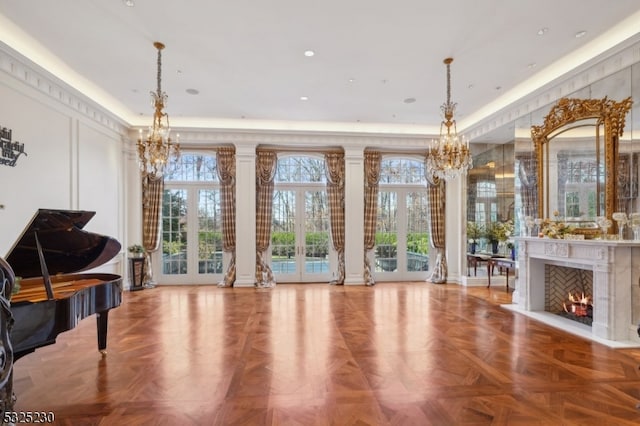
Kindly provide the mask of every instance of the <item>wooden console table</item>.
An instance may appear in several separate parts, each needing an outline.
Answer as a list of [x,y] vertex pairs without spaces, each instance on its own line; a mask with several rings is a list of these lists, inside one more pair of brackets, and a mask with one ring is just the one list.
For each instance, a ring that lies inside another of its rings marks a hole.
[[[477,276],[477,267],[479,263],[483,262],[487,262],[491,257],[491,255],[476,253],[467,253],[467,268],[468,276],[470,276],[471,267],[474,271],[474,276]],[[489,272],[489,267],[487,263],[487,272]]]
[[491,276],[493,275],[493,271],[495,267],[506,270],[506,291],[509,292],[509,273],[511,269],[515,270],[516,265],[515,261],[508,258],[492,258],[488,260],[488,289],[491,284]]

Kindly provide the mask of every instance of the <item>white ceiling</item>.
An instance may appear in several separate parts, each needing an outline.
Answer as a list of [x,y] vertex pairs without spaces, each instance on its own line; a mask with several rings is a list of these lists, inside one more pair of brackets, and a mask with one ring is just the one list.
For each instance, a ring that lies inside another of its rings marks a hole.
[[[373,125],[395,131],[405,128],[436,133],[440,122],[440,105],[446,100],[446,69],[442,61],[449,56],[455,58],[452,67],[452,100],[458,104],[456,115],[460,128],[471,126],[489,114],[637,33],[640,28],[640,2],[636,0],[482,0],[321,0],[184,0],[134,0],[134,7],[127,7],[122,0],[0,0],[0,40],[77,88],[132,125],[149,125],[152,111],[148,93],[156,88],[156,52],[153,41],[164,42],[162,88],[169,96],[166,109],[174,126],[200,124],[214,126],[225,121],[253,123],[268,119],[284,129],[293,125],[315,129],[332,123],[356,130],[362,126]],[[304,57],[304,50],[315,50],[314,57]],[[580,31],[587,31],[583,38],[574,36]],[[543,36],[537,34],[542,27],[548,29]],[[186,93],[190,88],[200,92],[196,95]]]

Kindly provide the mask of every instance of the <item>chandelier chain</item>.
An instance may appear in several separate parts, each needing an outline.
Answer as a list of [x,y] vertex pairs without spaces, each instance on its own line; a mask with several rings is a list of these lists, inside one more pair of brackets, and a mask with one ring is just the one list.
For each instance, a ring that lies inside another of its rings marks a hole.
[[162,97],[161,84],[161,55],[162,49],[158,47],[157,64],[157,91],[158,97]]
[[447,86],[446,93],[447,99],[446,104],[449,105],[451,104],[451,90],[450,63],[452,62],[447,62],[445,59],[446,67],[446,76]]

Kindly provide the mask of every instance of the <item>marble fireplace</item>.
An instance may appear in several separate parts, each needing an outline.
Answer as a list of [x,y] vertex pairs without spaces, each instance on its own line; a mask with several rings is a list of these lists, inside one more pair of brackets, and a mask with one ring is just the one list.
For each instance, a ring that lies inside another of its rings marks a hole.
[[[518,277],[512,299],[512,304],[503,306],[526,315],[550,325],[612,347],[640,347],[640,339],[637,333],[637,329],[640,318],[640,241],[592,240],[564,240],[529,237],[518,238]],[[558,314],[557,307],[550,309],[559,292],[563,293],[577,285],[592,293],[593,304],[591,325],[576,321]],[[559,286],[558,281],[566,281],[570,279],[556,279],[555,283],[550,277],[556,275],[575,276],[576,283],[571,283],[554,293],[554,287]]]

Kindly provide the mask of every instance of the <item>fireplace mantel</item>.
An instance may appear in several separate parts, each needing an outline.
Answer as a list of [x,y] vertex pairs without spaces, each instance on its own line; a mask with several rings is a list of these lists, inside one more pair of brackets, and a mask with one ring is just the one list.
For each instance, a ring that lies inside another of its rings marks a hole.
[[[592,240],[571,240],[525,237],[517,238],[519,272],[511,305],[504,306],[528,315],[548,324],[611,346],[640,346],[640,340],[636,331],[640,317],[640,241]],[[545,265],[556,265],[593,271],[593,322],[590,327],[552,313],[545,312]]]

